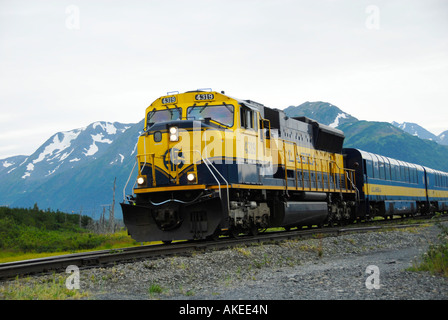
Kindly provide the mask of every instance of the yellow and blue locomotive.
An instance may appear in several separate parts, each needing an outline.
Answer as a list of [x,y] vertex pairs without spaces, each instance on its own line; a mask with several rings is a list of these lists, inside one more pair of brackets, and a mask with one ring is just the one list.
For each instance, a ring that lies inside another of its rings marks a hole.
[[256,234],[259,229],[278,226],[287,228],[306,225],[321,225],[338,221],[350,221],[355,218],[359,191],[355,183],[355,169],[345,169],[342,151],[344,136],[341,131],[318,123],[305,117],[288,118],[282,110],[269,108],[257,102],[233,98],[221,92],[198,90],[189,92],[168,94],[157,99],[146,109],[144,129],[138,140],[136,163],[137,176],[132,195],[121,203],[124,221],[131,236],[138,241],[201,239],[226,234],[236,236],[241,233]]

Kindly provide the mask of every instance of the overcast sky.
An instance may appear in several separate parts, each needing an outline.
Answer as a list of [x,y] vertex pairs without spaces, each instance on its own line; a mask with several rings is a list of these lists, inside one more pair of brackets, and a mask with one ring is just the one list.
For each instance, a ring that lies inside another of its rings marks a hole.
[[269,0],[178,1],[162,0],[109,1],[90,0],[86,1],[0,0],[0,159],[17,154],[30,155],[54,133],[82,127],[99,120],[114,122],[135,123],[143,119],[145,108],[154,100],[169,91],[183,92],[200,88],[211,88],[242,99],[249,99],[280,109],[310,101],[327,101],[361,120],[378,121],[416,122],[437,135],[448,128],[448,0],[368,0],[327,1]]

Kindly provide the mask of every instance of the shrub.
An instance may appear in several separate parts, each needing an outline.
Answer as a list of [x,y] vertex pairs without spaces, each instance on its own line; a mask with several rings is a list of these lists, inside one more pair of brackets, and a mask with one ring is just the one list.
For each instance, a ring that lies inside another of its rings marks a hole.
[[419,264],[414,263],[414,266],[408,270],[415,271],[428,271],[434,274],[440,274],[448,278],[448,227],[443,225],[439,222],[435,223],[441,230],[441,232],[438,236],[440,242],[436,244],[431,245],[426,253],[423,255],[422,260]]

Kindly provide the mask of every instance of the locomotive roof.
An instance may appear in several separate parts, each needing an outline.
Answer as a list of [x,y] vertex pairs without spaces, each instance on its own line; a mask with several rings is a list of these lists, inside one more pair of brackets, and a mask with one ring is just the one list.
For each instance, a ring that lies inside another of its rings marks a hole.
[[391,164],[399,165],[401,166],[413,168],[417,168],[419,170],[423,170],[424,167],[418,164],[411,163],[404,161],[399,160],[381,155],[361,150],[362,149],[350,148],[345,148],[345,150],[352,150],[356,151],[360,154],[363,159],[370,160],[374,162],[378,162],[379,161],[384,162],[388,162]]

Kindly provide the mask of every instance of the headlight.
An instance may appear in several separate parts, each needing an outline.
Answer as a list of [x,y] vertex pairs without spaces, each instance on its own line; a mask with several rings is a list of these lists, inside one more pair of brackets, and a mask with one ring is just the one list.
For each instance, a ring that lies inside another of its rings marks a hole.
[[140,186],[144,186],[146,184],[146,180],[145,176],[139,176],[137,179],[137,184]]
[[195,173],[191,172],[187,174],[187,178],[188,182],[192,183],[196,181],[196,177]]
[[170,127],[169,129],[170,141],[178,141],[179,136],[178,132],[178,128],[176,127]]
[[169,132],[170,130],[170,134],[174,135],[177,134],[178,130],[177,131],[177,127],[170,127]]

